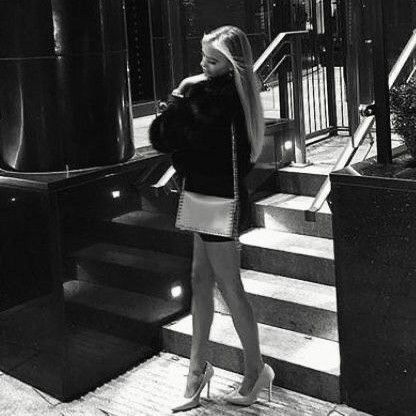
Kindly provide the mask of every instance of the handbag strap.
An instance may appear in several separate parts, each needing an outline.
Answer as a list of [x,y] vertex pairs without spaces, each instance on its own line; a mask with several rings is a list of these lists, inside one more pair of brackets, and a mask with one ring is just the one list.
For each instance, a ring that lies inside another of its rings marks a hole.
[[[232,153],[232,157],[233,179],[233,188],[234,198],[237,202],[239,199],[238,175],[237,153],[237,150],[235,132],[235,127],[234,122],[232,122],[231,127],[231,131]],[[182,183],[182,189],[180,190],[184,191],[185,189],[185,178],[184,176]]]
[[233,175],[233,180],[234,198],[237,202],[239,200],[239,196],[238,177],[238,173],[237,154],[237,150],[235,130],[235,125],[233,122],[231,125],[231,131],[232,149],[232,153]]

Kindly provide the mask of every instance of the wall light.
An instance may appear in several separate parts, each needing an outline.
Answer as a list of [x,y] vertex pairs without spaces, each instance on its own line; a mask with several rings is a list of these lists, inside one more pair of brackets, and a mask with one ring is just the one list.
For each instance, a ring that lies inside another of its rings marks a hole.
[[286,141],[284,144],[284,146],[285,150],[289,150],[292,149],[292,142],[290,141]]
[[112,195],[113,199],[119,198],[120,196],[120,191],[116,190],[118,191],[112,191]]
[[171,297],[173,298],[177,298],[181,296],[183,292],[183,289],[181,285],[175,285],[171,287]]

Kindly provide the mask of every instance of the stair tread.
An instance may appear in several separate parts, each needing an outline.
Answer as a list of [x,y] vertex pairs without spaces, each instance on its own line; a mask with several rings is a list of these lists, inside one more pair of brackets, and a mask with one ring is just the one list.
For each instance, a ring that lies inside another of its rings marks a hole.
[[317,163],[316,164],[312,164],[307,166],[302,167],[294,166],[287,166],[278,170],[280,172],[299,173],[303,174],[320,175],[329,175],[329,174],[333,169],[333,165],[329,164],[325,164]]
[[162,317],[176,313],[178,310],[178,303],[134,292],[127,291],[115,288],[101,286],[87,282],[72,280],[64,283],[64,293],[66,302],[83,305],[93,309],[109,312],[115,315],[148,323],[158,323]]
[[150,250],[146,250],[128,246],[124,246],[107,243],[97,243],[75,252],[72,256],[78,258],[103,262],[141,269],[163,272],[180,272],[189,267],[189,259],[184,257]]
[[174,229],[178,231],[175,227],[175,217],[164,214],[140,210],[135,210],[137,211],[132,211],[119,216],[112,219],[111,222],[124,225],[131,226],[136,226],[148,228],[154,228],[163,230],[167,230]]
[[[299,211],[304,211],[309,209],[314,200],[314,197],[299,195],[283,193],[277,193],[261,200],[256,202],[256,205],[263,206],[270,206],[274,207]],[[319,213],[331,215],[331,211],[327,202],[325,202],[319,211]]]
[[312,236],[290,233],[278,231],[270,229],[260,228],[254,228],[241,235],[240,240],[241,243],[248,246],[254,246],[274,250],[289,252],[307,256],[320,257],[325,259],[334,260],[333,241],[330,239]]
[[335,287],[312,282],[304,281],[283,276],[250,270],[242,269],[241,275],[244,287],[247,293],[264,297],[276,299],[317,309],[325,310],[337,313],[336,292]]
[[[280,328],[274,327],[259,323],[258,325],[261,350],[263,355],[279,360],[289,362],[307,368],[337,376],[340,374],[340,366],[339,343],[306,335]],[[210,335],[210,341],[232,347],[241,349],[241,344],[233,325],[231,316],[215,313]],[[164,326],[167,330],[188,335],[192,335],[192,316],[189,315],[181,319],[170,324]]]

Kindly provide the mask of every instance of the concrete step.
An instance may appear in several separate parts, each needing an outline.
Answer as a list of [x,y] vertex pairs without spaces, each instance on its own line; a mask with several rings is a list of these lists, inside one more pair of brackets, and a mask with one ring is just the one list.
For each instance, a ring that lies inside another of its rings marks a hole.
[[100,234],[104,240],[107,236],[111,236],[111,241],[120,244],[150,250],[168,253],[175,255],[187,257],[191,257],[192,251],[193,237],[191,233],[187,233],[175,228],[175,215],[170,215],[161,213],[138,210],[121,215],[99,225],[101,232]]
[[240,238],[242,245],[242,267],[246,269],[251,269],[255,270],[328,285],[334,285],[335,280],[334,263],[333,241],[328,239],[259,228],[255,228],[243,234]]
[[[265,361],[274,368],[276,375],[275,384],[288,389],[333,402],[340,402],[339,382],[340,366],[339,347],[337,342],[325,340],[283,329],[259,324],[259,334],[262,353]],[[231,316],[215,313],[210,335],[208,359],[216,366],[235,372],[243,372],[243,357],[241,345],[232,323]],[[186,357],[190,355],[192,324],[191,315],[163,327],[163,344],[166,351]]]
[[184,310],[181,300],[172,299],[168,300],[118,289],[75,280],[65,282],[63,286],[65,303],[68,319],[78,325],[82,324],[92,328],[124,338],[152,344],[159,342],[160,326],[178,317]]
[[289,166],[278,170],[278,182],[280,186],[280,192],[284,193],[309,196],[315,196],[326,178],[332,170],[332,165],[322,164],[315,164],[303,167],[295,167]]
[[316,222],[311,222],[305,221],[305,211],[310,208],[314,198],[307,196],[279,193],[263,199],[255,203],[254,208],[254,214],[256,226],[281,231],[327,238],[332,238],[332,214],[326,201],[322,208],[316,213]]
[[191,264],[189,258],[153,251],[106,243],[93,244],[75,252],[71,257],[75,264],[76,274],[75,279],[110,287],[117,288],[167,299],[171,299],[171,287],[180,285],[184,291],[184,296],[189,296],[189,279]]
[[[278,327],[338,342],[337,311],[335,287],[259,272],[243,269],[241,273],[243,284],[256,317],[256,321],[271,326]],[[225,314],[229,314],[228,308],[218,290],[215,290],[215,311]]]

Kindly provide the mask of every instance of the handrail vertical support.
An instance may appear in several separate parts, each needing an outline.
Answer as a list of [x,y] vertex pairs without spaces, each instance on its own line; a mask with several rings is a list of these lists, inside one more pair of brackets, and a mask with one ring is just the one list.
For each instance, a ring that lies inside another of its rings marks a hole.
[[304,117],[303,88],[302,65],[302,40],[300,37],[296,37],[291,44],[291,48],[293,77],[294,117],[296,121],[296,127],[297,133],[294,145],[294,159],[296,163],[306,164],[306,147],[305,143],[306,139]]
[[357,129],[360,123],[359,110],[360,99],[359,82],[359,69],[358,48],[362,41],[361,26],[361,2],[354,0],[346,0],[344,4],[345,5],[346,27],[346,75],[346,88],[348,108],[349,134],[350,133],[351,138]]
[[375,116],[376,120],[377,150],[377,160],[379,163],[386,164],[392,163],[391,129],[390,124],[390,108],[388,74],[388,63],[386,51],[386,44],[384,32],[385,16],[383,0],[375,0],[372,2],[373,12],[373,66],[374,88],[374,94],[376,106]]
[[328,123],[330,127],[336,131],[337,122],[336,105],[335,77],[334,68],[334,34],[333,36],[334,31],[332,15],[331,2],[330,0],[324,1],[325,29],[325,43],[326,69],[327,91],[328,101],[327,105],[328,113]]
[[282,65],[281,70],[280,68],[278,73],[279,91],[280,114],[280,118],[289,118],[289,101],[288,96],[289,98],[288,91],[288,70],[286,65]]

